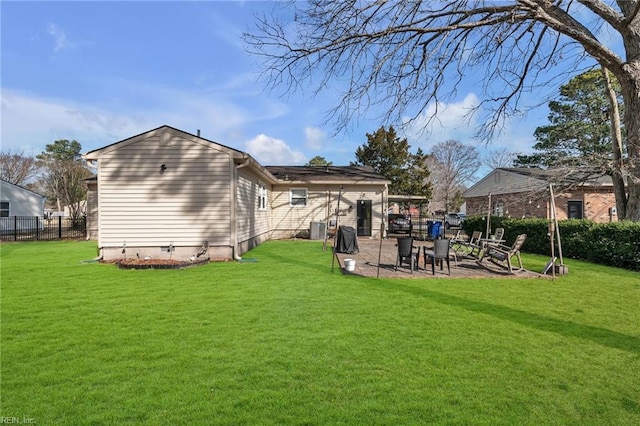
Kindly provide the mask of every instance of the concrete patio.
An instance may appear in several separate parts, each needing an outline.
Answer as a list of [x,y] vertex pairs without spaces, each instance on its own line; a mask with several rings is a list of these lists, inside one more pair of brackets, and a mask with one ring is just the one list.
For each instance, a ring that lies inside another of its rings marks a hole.
[[[507,277],[548,278],[550,277],[536,272],[524,270],[510,275],[507,270],[489,262],[477,263],[476,258],[466,255],[458,254],[456,263],[452,258],[450,262],[451,270],[451,275],[448,275],[446,264],[442,270],[436,264],[436,272],[433,276],[431,266],[428,262],[425,269],[422,247],[427,245],[428,249],[433,249],[433,242],[427,241],[414,240],[414,246],[420,247],[419,269],[411,272],[410,266],[406,263],[396,269],[396,259],[397,255],[396,238],[390,238],[381,240],[364,237],[358,237],[358,252],[353,254],[336,253],[336,261],[334,268],[340,268],[343,273],[368,277],[393,278],[487,278]],[[355,259],[355,270],[351,272],[345,270],[345,259]]]

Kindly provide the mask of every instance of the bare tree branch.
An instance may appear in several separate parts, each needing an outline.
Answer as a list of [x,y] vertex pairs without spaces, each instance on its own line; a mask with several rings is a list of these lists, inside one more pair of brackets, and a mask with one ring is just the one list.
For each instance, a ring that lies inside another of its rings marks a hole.
[[16,185],[23,186],[34,181],[42,171],[38,160],[34,157],[26,155],[23,151],[19,151],[3,150],[0,154],[0,178]]
[[[569,76],[592,67],[598,62],[610,70],[621,84],[625,105],[626,152],[628,156],[630,218],[640,221],[640,63],[640,0],[619,0],[614,3],[603,0],[514,0],[499,2],[476,0],[452,0],[440,2],[403,0],[362,2],[358,1],[309,0],[303,3],[290,2],[288,11],[295,13],[291,22],[281,21],[278,17],[260,19],[255,32],[243,34],[248,50],[264,60],[264,75],[269,89],[284,88],[284,94],[313,87],[316,93],[330,89],[342,94],[341,98],[328,113],[327,120],[334,120],[338,132],[374,111],[381,120],[401,126],[427,118],[425,125],[437,118],[440,105],[454,99],[472,77],[482,90],[481,103],[472,112],[486,112],[478,134],[488,140],[500,131],[505,120],[527,108],[523,93],[539,94],[544,86],[556,86]],[[624,58],[595,35],[605,26],[620,36],[624,44]]]

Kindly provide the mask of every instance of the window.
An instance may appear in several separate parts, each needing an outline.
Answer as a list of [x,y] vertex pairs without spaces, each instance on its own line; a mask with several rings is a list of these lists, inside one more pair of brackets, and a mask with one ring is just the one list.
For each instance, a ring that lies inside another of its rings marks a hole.
[[583,217],[583,205],[582,201],[568,201],[568,218],[571,219],[582,219]]
[[258,210],[266,210],[267,206],[267,190],[264,184],[260,182],[258,184]]
[[3,201],[1,202],[0,203],[0,217],[9,217],[10,215],[10,203],[7,201]]
[[496,216],[503,217],[504,215],[504,203],[500,202],[496,202],[494,205],[494,215]]
[[305,207],[307,204],[307,188],[292,188],[290,191],[290,206],[299,207]]

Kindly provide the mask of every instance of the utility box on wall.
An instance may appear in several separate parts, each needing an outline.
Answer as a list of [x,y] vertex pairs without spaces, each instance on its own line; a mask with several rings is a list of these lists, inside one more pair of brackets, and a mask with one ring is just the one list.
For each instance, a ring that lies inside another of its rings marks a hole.
[[325,222],[311,222],[310,225],[310,239],[313,240],[317,240],[324,239],[326,224]]

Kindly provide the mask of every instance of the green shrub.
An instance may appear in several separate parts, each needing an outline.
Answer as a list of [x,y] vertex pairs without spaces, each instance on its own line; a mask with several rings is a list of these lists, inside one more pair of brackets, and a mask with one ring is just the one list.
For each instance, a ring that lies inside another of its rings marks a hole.
[[597,263],[602,263],[610,266],[619,267],[632,270],[640,270],[640,223],[623,221],[625,222],[620,222],[604,224],[595,224],[589,229],[585,243],[585,250],[587,254],[587,260]]
[[[640,270],[640,223],[626,221],[602,224],[598,224],[588,220],[564,220],[558,222],[558,229],[563,256],[631,270]],[[491,234],[499,227],[505,228],[505,238],[507,246],[512,244],[518,234],[524,233],[528,236],[523,246],[523,251],[551,256],[551,244],[549,238],[549,221],[545,219],[517,219],[491,216]],[[469,216],[464,223],[464,230],[469,236],[473,231],[480,230],[486,232],[486,216]],[[559,253],[556,234],[554,238],[554,245],[555,255]]]

